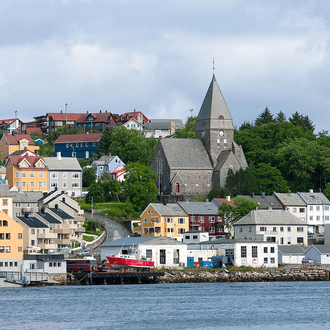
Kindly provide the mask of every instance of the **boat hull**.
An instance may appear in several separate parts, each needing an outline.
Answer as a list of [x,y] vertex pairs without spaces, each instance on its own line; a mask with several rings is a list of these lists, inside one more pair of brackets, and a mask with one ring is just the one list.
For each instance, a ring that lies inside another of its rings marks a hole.
[[154,262],[152,261],[143,260],[133,259],[124,258],[112,256],[107,256],[108,261],[111,266],[114,267],[125,267],[129,268],[130,267],[145,268],[149,268],[154,267]]

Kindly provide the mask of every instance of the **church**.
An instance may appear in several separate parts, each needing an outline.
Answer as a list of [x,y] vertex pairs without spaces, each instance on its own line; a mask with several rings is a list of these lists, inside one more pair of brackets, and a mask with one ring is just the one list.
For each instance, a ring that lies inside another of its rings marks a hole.
[[159,139],[151,165],[152,170],[157,174],[156,183],[160,194],[168,195],[175,194],[196,194],[205,195],[213,188],[219,186],[224,188],[229,168],[235,172],[241,168],[245,169],[248,166],[242,148],[235,143],[233,138],[234,132],[234,128],[231,115],[219,87],[214,74],[212,80],[207,92],[196,120],[195,133],[195,139],[167,138]]

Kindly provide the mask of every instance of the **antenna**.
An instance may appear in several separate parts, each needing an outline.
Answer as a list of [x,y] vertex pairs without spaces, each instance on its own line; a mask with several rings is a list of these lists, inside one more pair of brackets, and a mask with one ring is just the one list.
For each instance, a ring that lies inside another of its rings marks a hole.
[[65,104],[66,114],[66,127],[67,125],[67,109],[68,103]]
[[20,110],[15,110],[15,118],[17,118],[17,114],[19,111]]
[[215,59],[213,57],[213,74],[214,76],[215,68]]
[[191,111],[191,115],[192,117],[193,110],[194,109],[189,109],[190,113]]

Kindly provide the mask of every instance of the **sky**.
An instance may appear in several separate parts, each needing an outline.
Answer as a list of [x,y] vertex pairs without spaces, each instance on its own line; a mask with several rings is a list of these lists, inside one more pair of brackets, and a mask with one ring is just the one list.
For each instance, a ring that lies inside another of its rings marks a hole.
[[52,112],[65,111],[66,102],[68,113],[106,111],[119,114],[135,110],[141,111],[150,119],[182,119],[185,123],[190,114],[197,116],[212,78],[214,61],[214,74],[233,118],[234,126],[238,127],[244,122],[252,122],[267,108],[275,115],[282,110],[288,118],[297,111],[311,119],[316,126],[315,133],[325,130],[330,131],[329,51],[330,23],[330,1],[284,0],[271,1],[257,0],[163,0],[1,0],[0,8],[0,119],[15,118],[15,112],[21,121],[32,121],[33,117]]

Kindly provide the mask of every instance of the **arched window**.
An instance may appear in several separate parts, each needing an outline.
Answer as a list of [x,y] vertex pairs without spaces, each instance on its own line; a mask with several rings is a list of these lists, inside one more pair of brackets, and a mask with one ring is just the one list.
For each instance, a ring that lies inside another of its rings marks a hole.
[[179,193],[180,191],[180,186],[178,182],[176,184],[176,193]]
[[208,173],[207,176],[207,185],[210,185],[210,173]]
[[199,176],[197,172],[195,175],[195,182],[197,186],[199,181]]
[[224,119],[224,117],[225,116],[221,115],[220,114],[219,119]]
[[187,174],[185,171],[184,176],[184,184],[187,185]]

